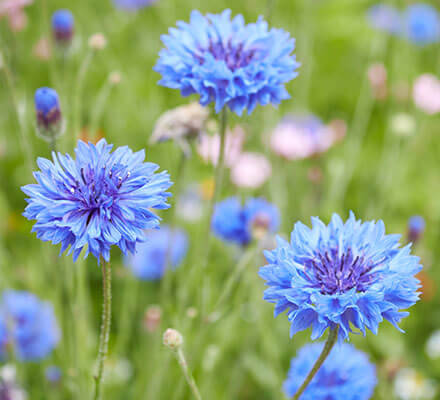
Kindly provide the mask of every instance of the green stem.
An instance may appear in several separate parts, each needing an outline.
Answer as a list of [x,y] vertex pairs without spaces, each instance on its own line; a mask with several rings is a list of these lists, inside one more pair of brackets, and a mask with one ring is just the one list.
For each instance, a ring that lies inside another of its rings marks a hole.
[[199,391],[195,381],[190,370],[189,369],[182,349],[181,347],[177,350],[176,354],[178,361],[187,382],[196,400],[202,400],[202,398]]
[[176,228],[177,216],[177,204],[180,191],[183,186],[185,175],[185,170],[188,158],[186,154],[182,150],[179,162],[178,163],[174,187],[173,204],[173,211],[170,223],[171,233],[171,238],[168,243],[165,261],[165,267],[164,276],[162,280],[161,293],[161,303],[167,312],[171,310],[171,302],[173,298],[171,294],[171,289],[173,277],[173,271],[171,271],[172,255],[172,247],[174,243],[173,236],[177,233],[173,230]]
[[72,120],[73,128],[72,137],[74,141],[74,147],[76,147],[76,143],[80,136],[81,122],[82,121],[80,109],[80,102],[82,94],[82,90],[86,74],[94,54],[94,50],[89,50],[81,65],[76,79],[75,86],[75,92],[73,100],[73,122]]
[[206,234],[208,239],[208,243],[206,247],[206,252],[203,265],[203,268],[205,268],[209,260],[210,251],[211,233],[211,220],[214,210],[215,204],[217,203],[221,190],[222,183],[224,172],[225,148],[226,139],[227,121],[227,110],[228,109],[224,108],[221,113],[220,122],[220,141],[219,158],[215,170],[214,192],[209,204],[207,224]]
[[327,340],[321,353],[318,359],[315,363],[311,370],[302,384],[293,397],[292,400],[298,400],[318,371],[330,353],[337,339],[339,328],[337,325],[336,328],[330,330]]
[[[29,172],[32,172],[33,169],[32,164],[33,156],[30,144],[27,135],[26,135],[24,123],[21,116],[18,102],[16,97],[15,92],[12,75],[10,70],[5,61],[0,59],[0,63],[3,62],[1,69],[3,69],[7,84],[9,88],[11,100],[16,116],[19,129],[21,146],[22,146],[26,159],[28,166]],[[0,58],[3,56],[0,52]]]
[[204,312],[204,307],[206,302],[208,283],[208,275],[204,270],[206,269],[209,262],[212,240],[211,221],[215,205],[217,202],[220,195],[224,171],[225,150],[227,123],[227,109],[223,108],[220,118],[220,141],[219,158],[215,168],[214,193],[209,203],[208,214],[204,234],[204,238],[206,238],[205,246],[206,248],[204,256],[202,257],[201,270],[201,274],[205,283],[200,291],[201,295],[201,311]]
[[231,294],[235,284],[238,280],[242,274],[245,269],[258,251],[260,247],[257,245],[253,247],[250,247],[245,251],[235,267],[232,273],[226,283],[223,290],[216,303],[212,312],[208,315],[207,320],[212,323],[220,317],[216,312],[221,312],[221,308],[222,308],[225,302],[229,298]]
[[[222,182],[224,173],[225,151],[226,136],[227,124],[227,110],[225,107],[222,111],[220,119],[220,140],[219,159],[216,167],[215,176],[215,185],[213,197],[211,202],[210,209],[209,217],[211,217],[216,203],[221,192]],[[210,219],[209,224],[210,226]]]
[[90,126],[90,132],[89,136],[91,141],[94,141],[96,138],[98,125],[108,98],[111,92],[113,85],[108,78],[107,80],[103,85],[98,95],[93,112],[91,117]]
[[95,389],[94,400],[98,400],[101,399],[101,392],[102,380],[104,369],[104,362],[107,356],[111,322],[111,267],[109,263],[101,259],[102,263],[103,287],[103,302],[102,321],[99,344],[97,373],[94,377],[95,381]]

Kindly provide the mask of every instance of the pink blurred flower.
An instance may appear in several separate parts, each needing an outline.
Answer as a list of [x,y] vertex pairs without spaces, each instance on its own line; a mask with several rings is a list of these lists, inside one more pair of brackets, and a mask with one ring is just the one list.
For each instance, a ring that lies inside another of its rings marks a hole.
[[370,84],[373,94],[376,99],[382,100],[386,98],[387,94],[387,72],[385,66],[381,63],[375,63],[370,66],[367,73]]
[[[225,165],[230,168],[237,160],[241,153],[245,137],[245,132],[240,126],[236,126],[233,130],[226,133],[225,144]],[[202,134],[199,139],[197,150],[199,154],[205,162],[209,162],[217,166],[220,150],[220,135],[218,134],[212,135]]]
[[29,5],[33,3],[33,0],[0,0],[0,17],[5,16],[8,18],[9,24],[12,31],[18,32],[24,29],[27,23],[27,17],[23,10],[24,7]]
[[270,145],[273,151],[278,155],[289,160],[305,159],[317,155],[326,151],[336,142],[340,140],[345,134],[345,122],[338,120],[333,121],[334,126],[330,125],[324,125],[320,119],[314,116],[290,116],[279,123],[272,133],[270,141]]
[[46,61],[50,59],[51,55],[51,51],[50,44],[47,38],[43,37],[34,45],[33,49],[33,53],[35,57],[43,61]]
[[271,175],[272,171],[271,165],[268,159],[262,154],[250,152],[243,152],[238,158],[231,169],[231,180],[236,186],[246,188],[257,188],[264,184]]
[[417,107],[426,113],[431,115],[440,112],[440,80],[436,76],[429,74],[424,74],[418,77],[414,83],[413,90],[413,100],[416,106]]

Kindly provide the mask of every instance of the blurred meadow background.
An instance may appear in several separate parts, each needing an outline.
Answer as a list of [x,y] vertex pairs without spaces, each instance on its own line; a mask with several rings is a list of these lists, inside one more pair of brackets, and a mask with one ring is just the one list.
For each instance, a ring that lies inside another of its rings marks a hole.
[[[379,381],[373,399],[440,399],[440,318],[438,290],[440,276],[436,263],[440,255],[439,109],[428,112],[415,101],[414,85],[423,74],[440,75],[440,42],[422,46],[374,27],[367,14],[376,1],[320,0],[281,0],[197,1],[157,0],[154,4],[134,12],[117,8],[110,0],[88,1],[36,0],[24,8],[26,22],[12,30],[8,15],[0,15],[0,288],[28,291],[53,304],[62,337],[52,353],[38,362],[21,362],[5,356],[2,377],[15,372],[14,384],[27,393],[27,399],[91,399],[92,375],[98,344],[102,294],[100,269],[92,257],[74,264],[70,256],[58,257],[59,247],[38,240],[31,232],[32,223],[21,216],[26,205],[20,186],[34,182],[30,171],[36,169],[36,157],[50,157],[50,146],[36,135],[33,96],[38,87],[48,86],[57,90],[67,127],[57,144],[59,151],[73,153],[74,135],[79,129],[84,140],[102,137],[116,146],[127,145],[134,150],[146,149],[146,158],[171,174],[172,208],[159,213],[165,223],[185,230],[189,248],[180,266],[160,280],[142,280],[135,277],[118,250],[112,251],[113,287],[112,329],[104,382],[104,399],[189,399],[193,397],[172,352],[162,344],[162,333],[171,326],[183,334],[185,356],[204,399],[285,399],[282,388],[291,359],[310,336],[309,330],[290,337],[286,315],[273,318],[273,306],[262,300],[264,286],[257,269],[266,263],[260,247],[271,247],[273,238],[244,250],[214,238],[207,269],[199,269],[208,242],[204,231],[213,184],[213,165],[202,158],[197,140],[191,141],[189,158],[182,165],[182,149],[173,141],[151,144],[152,132],[159,117],[166,111],[198,99],[182,97],[177,91],[157,85],[160,75],[152,70],[162,45],[159,37],[180,20],[188,21],[191,10],[217,13],[228,7],[251,23],[264,14],[272,26],[285,29],[296,39],[296,56],[301,65],[298,77],[286,85],[291,97],[277,108],[258,106],[252,114],[239,118],[229,112],[228,127],[240,126],[245,136],[240,151],[260,154],[271,166],[232,180],[235,166],[226,169],[220,200],[230,196],[263,197],[280,208],[280,235],[287,239],[296,220],[309,224],[310,216],[320,216],[326,223],[334,211],[346,218],[351,209],[363,220],[383,219],[389,233],[402,233],[402,242],[408,241],[408,219],[419,214],[427,222],[424,234],[418,237],[414,252],[422,259],[422,299],[402,323],[403,335],[387,323],[381,325],[378,335],[352,336],[352,342],[375,362]],[[272,133],[280,121],[288,115],[315,115],[338,134],[338,140],[321,153],[292,160],[278,156],[270,144]],[[68,54],[62,58],[51,43],[51,14],[62,7],[70,10],[75,18],[74,38]],[[88,41],[97,32],[104,34],[107,45],[92,49]],[[211,109],[206,135],[215,134],[219,116]],[[413,2],[401,0],[386,3],[403,9]],[[242,180],[256,180],[255,184],[243,185]],[[227,288],[225,301],[218,301]],[[439,88],[432,96],[439,100]]]

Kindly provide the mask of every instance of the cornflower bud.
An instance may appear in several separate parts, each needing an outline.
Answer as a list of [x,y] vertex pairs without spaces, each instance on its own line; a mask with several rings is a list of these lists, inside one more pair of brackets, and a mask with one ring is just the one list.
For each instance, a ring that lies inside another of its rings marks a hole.
[[52,28],[53,36],[55,43],[61,47],[69,47],[72,41],[74,33],[74,18],[72,13],[68,10],[64,9],[59,10],[55,11],[52,17]]
[[34,99],[35,103],[37,131],[42,138],[48,141],[53,140],[61,134],[63,130],[63,121],[57,92],[53,89],[47,87],[43,87],[36,90]]

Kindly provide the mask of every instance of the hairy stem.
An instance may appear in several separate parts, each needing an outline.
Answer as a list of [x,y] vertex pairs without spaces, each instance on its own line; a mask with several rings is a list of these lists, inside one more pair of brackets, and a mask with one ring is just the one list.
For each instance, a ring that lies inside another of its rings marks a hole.
[[102,260],[103,291],[103,299],[102,322],[100,335],[98,356],[97,363],[97,372],[94,377],[95,381],[95,389],[94,400],[98,400],[101,399],[101,392],[102,380],[104,369],[104,362],[107,356],[109,338],[111,323],[111,267],[109,263]]
[[339,329],[339,325],[335,328],[330,330],[327,340],[323,349],[318,359],[315,363],[311,370],[302,384],[293,397],[292,400],[298,400],[303,393],[326,359],[330,353],[337,339]]
[[198,389],[197,385],[191,372],[188,367],[182,348],[181,347],[177,350],[176,354],[178,361],[187,382],[196,400],[202,400],[202,398]]

